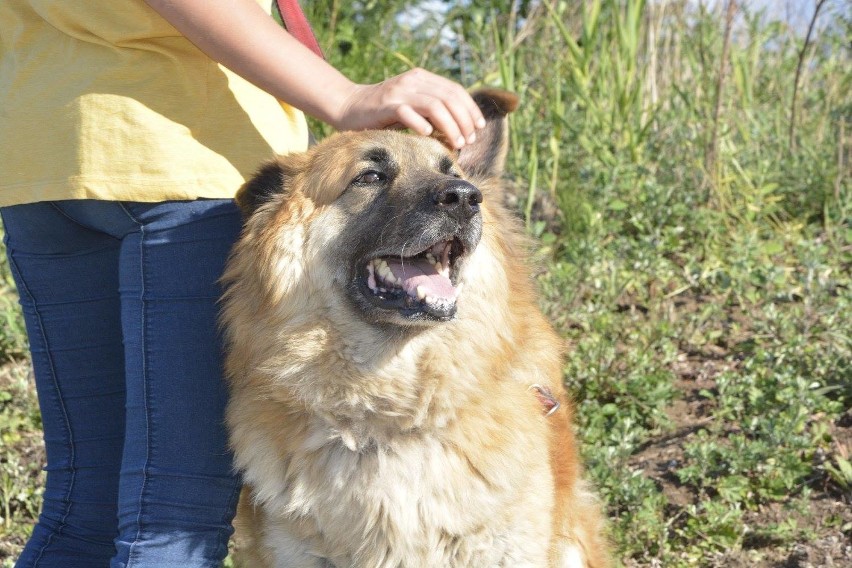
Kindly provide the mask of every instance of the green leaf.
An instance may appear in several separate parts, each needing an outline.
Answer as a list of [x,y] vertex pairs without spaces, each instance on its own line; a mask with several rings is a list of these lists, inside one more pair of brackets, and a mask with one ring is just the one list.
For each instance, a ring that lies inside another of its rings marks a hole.
[[784,247],[782,243],[777,241],[768,241],[763,244],[762,249],[765,254],[770,255],[774,255],[779,253],[783,251]]

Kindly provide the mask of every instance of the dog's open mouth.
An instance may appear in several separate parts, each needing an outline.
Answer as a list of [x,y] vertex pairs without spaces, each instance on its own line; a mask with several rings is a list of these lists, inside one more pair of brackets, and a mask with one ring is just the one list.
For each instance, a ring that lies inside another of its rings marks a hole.
[[436,319],[443,320],[451,318],[455,313],[457,300],[462,286],[456,285],[458,273],[458,261],[465,251],[462,243],[456,236],[438,242],[411,256],[380,256],[367,261],[365,269],[365,284],[372,302],[382,308],[396,310],[407,316],[423,315]]

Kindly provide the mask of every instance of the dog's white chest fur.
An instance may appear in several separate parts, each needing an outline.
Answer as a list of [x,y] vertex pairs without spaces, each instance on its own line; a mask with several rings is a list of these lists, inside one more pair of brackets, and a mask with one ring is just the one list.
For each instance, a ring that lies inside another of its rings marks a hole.
[[[546,566],[550,531],[549,475],[543,462],[541,474],[529,479],[507,476],[503,479],[490,479],[478,472],[466,456],[437,438],[419,436],[411,440],[402,439],[381,448],[373,447],[356,453],[340,443],[331,443],[302,455],[294,455],[277,476],[276,487],[270,486],[270,476],[263,487],[254,485],[255,495],[264,496],[265,533],[262,544],[274,554],[273,566],[322,567],[481,566]],[[513,514],[518,506],[528,510],[532,499],[543,513],[535,516]],[[518,484],[529,484],[529,488],[519,490]]]

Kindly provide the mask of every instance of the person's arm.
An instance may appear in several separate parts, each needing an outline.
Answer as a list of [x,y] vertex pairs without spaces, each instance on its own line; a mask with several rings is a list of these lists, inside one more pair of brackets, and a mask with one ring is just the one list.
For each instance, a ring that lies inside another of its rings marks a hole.
[[433,127],[442,132],[459,147],[475,138],[475,129],[484,127],[484,118],[467,92],[457,83],[421,69],[414,69],[380,83],[371,85],[355,84],[285,31],[253,0],[145,0],[148,4],[207,55],[274,96],[339,130],[382,128],[400,124],[424,135],[430,134]]

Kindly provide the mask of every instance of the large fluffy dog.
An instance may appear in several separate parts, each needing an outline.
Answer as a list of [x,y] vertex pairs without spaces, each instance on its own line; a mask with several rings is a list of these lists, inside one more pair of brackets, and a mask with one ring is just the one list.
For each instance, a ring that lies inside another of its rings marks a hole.
[[435,140],[390,131],[336,134],[304,154],[287,156],[264,167],[236,198],[248,217],[244,233],[236,246],[225,277],[224,322],[229,344],[227,368],[233,390],[227,418],[238,466],[246,482],[237,523],[246,533],[243,564],[252,567],[599,567],[609,565],[598,504],[584,486],[570,422],[572,409],[560,394],[560,342],[539,311],[525,265],[523,236],[511,214],[503,208],[500,180],[506,145],[506,114],[516,106],[514,95],[484,90],[474,95],[489,121],[478,142],[456,156]]

